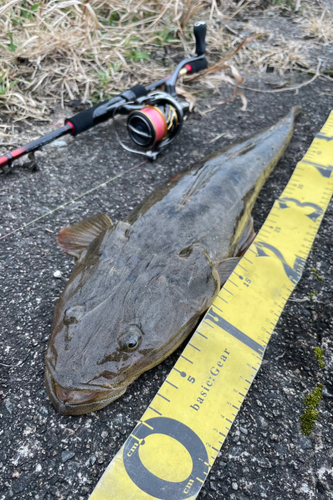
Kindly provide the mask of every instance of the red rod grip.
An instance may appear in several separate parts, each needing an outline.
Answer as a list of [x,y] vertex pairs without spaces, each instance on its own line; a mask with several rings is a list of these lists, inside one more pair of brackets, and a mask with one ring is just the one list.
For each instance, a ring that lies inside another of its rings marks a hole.
[[8,165],[9,161],[9,159],[5,156],[1,156],[0,159],[0,168],[2,168]]

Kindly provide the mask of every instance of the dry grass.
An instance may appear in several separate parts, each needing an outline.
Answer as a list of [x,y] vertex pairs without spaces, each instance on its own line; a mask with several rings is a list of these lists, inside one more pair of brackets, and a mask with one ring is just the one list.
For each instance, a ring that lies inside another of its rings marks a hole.
[[303,42],[299,41],[292,41],[284,39],[282,36],[277,37],[270,43],[263,44],[257,41],[246,47],[245,50],[237,55],[237,63],[241,66],[247,66],[251,65],[255,67],[261,72],[266,72],[268,66],[273,67],[282,77],[286,71],[297,70],[300,68],[309,68],[310,64],[304,52]]
[[103,99],[124,89],[138,81],[146,83],[165,75],[166,67],[175,65],[167,53],[171,49],[174,53],[193,50],[193,37],[187,23],[200,11],[200,18],[223,18],[215,0],[208,2],[201,0],[196,1],[144,0],[107,2],[103,0],[69,0],[61,1],[53,0],[37,3],[33,0],[5,0],[0,8],[0,55],[3,62],[0,77],[0,100],[3,111],[13,114],[19,119],[31,117],[44,119],[55,100],[62,102],[80,95],[83,102]]
[[317,17],[311,16],[305,20],[302,26],[302,30],[305,38],[310,38],[314,39],[319,42],[326,44],[326,45],[333,42],[333,18],[325,8],[321,15]]
[[[244,39],[228,29],[228,22],[242,10],[270,7],[279,8],[275,1],[239,0],[113,0],[0,0],[0,111],[9,115],[11,123],[29,118],[50,121],[50,113],[59,103],[63,105],[79,97],[82,102],[93,103],[109,98],[138,82],[147,84],[168,74],[184,54],[190,55],[194,50],[193,23],[202,18],[208,23],[207,56],[211,65],[221,59],[221,54],[233,53]],[[216,88],[222,82],[232,84],[237,88],[236,68],[254,67],[264,72],[268,65],[273,65],[282,73],[299,65],[307,66],[300,44],[268,39],[268,45],[261,40],[253,41],[234,55],[227,73],[205,75],[203,82],[208,86]],[[0,145],[9,145],[17,142],[12,127],[0,126]],[[244,106],[246,102],[240,93]]]

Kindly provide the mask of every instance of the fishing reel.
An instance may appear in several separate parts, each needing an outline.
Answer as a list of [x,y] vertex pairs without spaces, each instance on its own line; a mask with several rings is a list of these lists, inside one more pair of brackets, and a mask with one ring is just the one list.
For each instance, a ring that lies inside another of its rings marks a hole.
[[121,107],[118,111],[121,114],[128,114],[127,124],[126,126],[129,137],[140,149],[133,149],[125,145],[120,139],[116,129],[116,134],[121,145],[127,151],[143,155],[154,161],[160,152],[172,142],[178,135],[182,127],[185,115],[189,108],[189,104],[185,101],[180,102],[177,98],[164,91],[157,91],[151,93]]
[[[117,113],[128,115],[127,124],[127,130],[129,137],[141,150],[133,149],[125,145],[120,139],[115,125],[116,135],[121,146],[127,151],[145,156],[152,160],[156,159],[159,153],[177,137],[182,127],[185,115],[189,110],[189,104],[185,101],[180,101],[176,91],[176,82],[179,76],[198,72],[207,68],[207,62],[205,58],[205,46],[206,24],[201,21],[194,24],[194,34],[196,41],[196,56],[185,59],[178,64],[172,75],[145,88],[146,92],[138,91],[135,87],[121,95],[128,101],[117,105],[113,112],[113,119]],[[155,89],[164,84],[164,91],[156,91]]]

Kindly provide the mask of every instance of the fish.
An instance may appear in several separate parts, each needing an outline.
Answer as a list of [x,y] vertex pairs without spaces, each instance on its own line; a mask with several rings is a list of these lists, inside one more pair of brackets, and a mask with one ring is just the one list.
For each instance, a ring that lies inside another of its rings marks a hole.
[[80,415],[101,409],[123,395],[129,385],[143,373],[160,363],[179,347],[194,329],[255,237],[251,212],[255,201],[262,187],[289,144],[299,108],[295,107],[287,115],[272,126],[236,144],[230,145],[173,176],[135,208],[124,220],[114,224],[106,214],[100,213],[62,229],[57,236],[57,241],[62,250],[77,259],[76,265],[56,305],[52,329],[45,356],[45,382],[48,395],[56,410],[62,415]]

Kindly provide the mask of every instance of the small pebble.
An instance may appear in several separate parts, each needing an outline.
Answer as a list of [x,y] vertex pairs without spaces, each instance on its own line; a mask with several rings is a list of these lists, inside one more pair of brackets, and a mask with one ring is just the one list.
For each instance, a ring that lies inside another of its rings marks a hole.
[[67,451],[69,450],[62,452],[61,457],[63,463],[67,462],[69,460],[74,457],[75,453],[71,451]]
[[11,415],[12,413],[13,405],[9,399],[6,399],[5,401],[5,405],[7,410]]
[[57,270],[53,273],[53,277],[58,279],[62,278],[62,274],[61,271]]
[[210,489],[214,491],[217,491],[217,488],[214,482],[210,481]]
[[53,147],[58,148],[62,148],[67,146],[67,142],[66,141],[58,140],[51,143],[52,148]]
[[323,390],[322,391],[323,396],[329,398],[333,398],[333,394],[329,393],[326,387],[324,386]]

